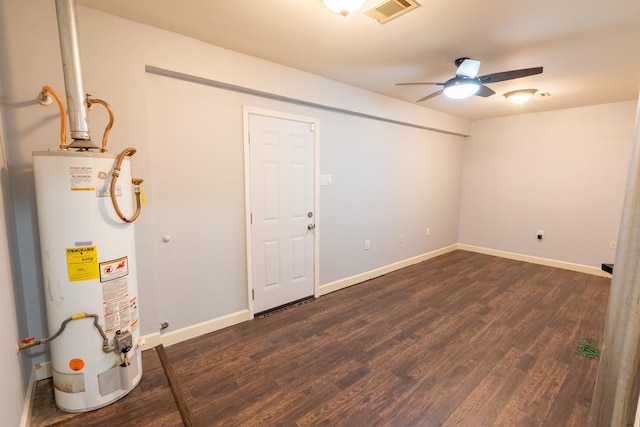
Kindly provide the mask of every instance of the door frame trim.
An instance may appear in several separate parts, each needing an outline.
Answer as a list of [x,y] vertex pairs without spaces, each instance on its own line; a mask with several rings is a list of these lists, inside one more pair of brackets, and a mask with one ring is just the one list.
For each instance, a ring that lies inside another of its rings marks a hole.
[[313,185],[313,210],[315,218],[314,243],[313,275],[314,289],[314,297],[319,297],[319,232],[320,228],[319,213],[319,182],[318,178],[319,164],[319,122],[317,118],[288,113],[251,106],[243,105],[243,139],[244,161],[245,199],[245,227],[246,249],[247,283],[247,299],[250,318],[254,319],[254,307],[252,295],[253,285],[252,246],[251,207],[251,171],[249,137],[249,125],[250,115],[257,115],[306,123],[314,126],[313,169],[314,180]]

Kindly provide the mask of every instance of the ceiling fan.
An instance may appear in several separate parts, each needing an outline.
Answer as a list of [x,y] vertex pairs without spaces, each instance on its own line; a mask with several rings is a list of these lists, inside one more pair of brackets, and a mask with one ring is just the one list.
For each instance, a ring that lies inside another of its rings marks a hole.
[[404,83],[396,83],[396,85],[435,85],[444,86],[443,89],[430,94],[416,101],[421,102],[430,99],[443,93],[446,97],[457,99],[466,98],[473,95],[487,97],[496,93],[484,84],[520,78],[533,75],[539,74],[543,72],[543,67],[538,67],[494,73],[481,76],[477,75],[479,70],[481,61],[467,58],[459,58],[454,61],[457,68],[455,77],[450,79],[445,82],[426,82]]

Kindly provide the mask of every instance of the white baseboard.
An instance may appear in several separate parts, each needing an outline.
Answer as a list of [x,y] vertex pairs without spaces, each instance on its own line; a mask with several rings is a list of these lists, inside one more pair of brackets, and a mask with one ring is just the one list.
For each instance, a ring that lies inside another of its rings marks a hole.
[[32,367],[35,373],[35,380],[36,382],[44,379],[52,377],[52,366],[50,360],[45,362],[36,364]]
[[458,244],[449,246],[414,257],[359,274],[332,282],[324,285],[320,286],[320,296],[324,295],[374,278],[405,267],[451,252],[458,249]]
[[356,275],[342,279],[320,286],[320,296],[325,295],[330,293],[380,276],[388,273],[453,251],[458,249],[520,261],[526,262],[574,271],[602,277],[611,277],[610,274],[596,267],[521,254],[470,245],[457,243],[453,245],[382,267]]
[[458,244],[458,249],[473,252],[494,256],[520,261],[574,271],[602,277],[611,277],[610,274],[596,267],[544,258],[521,254],[498,250],[470,245],[464,244]]
[[237,312],[197,324],[193,325],[173,331],[167,332],[162,334],[158,332],[142,336],[143,350],[149,349],[161,344],[167,347],[199,336],[225,328],[251,319],[248,310],[242,310]]
[[20,427],[30,427],[32,415],[34,405],[37,382],[44,379],[52,377],[52,372],[51,361],[46,361],[48,362],[38,363],[33,365],[31,371],[30,376],[25,394],[25,399],[23,405],[23,409],[21,418]]
[[162,335],[158,331],[153,333],[141,336],[141,338],[138,343],[138,344],[142,351],[144,351],[155,347],[163,343],[162,340]]
[[31,371],[29,382],[27,388],[23,405],[23,409],[21,418],[20,427],[29,427],[31,423],[33,405],[34,403],[37,379],[36,378],[36,367],[34,366]]

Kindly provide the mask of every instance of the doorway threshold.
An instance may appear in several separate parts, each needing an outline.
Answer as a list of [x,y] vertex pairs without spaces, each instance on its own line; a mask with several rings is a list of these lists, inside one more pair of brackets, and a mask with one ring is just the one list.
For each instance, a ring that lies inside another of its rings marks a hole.
[[254,318],[261,318],[266,317],[278,312],[314,301],[316,299],[312,294],[311,296],[305,297],[282,305],[254,314]]

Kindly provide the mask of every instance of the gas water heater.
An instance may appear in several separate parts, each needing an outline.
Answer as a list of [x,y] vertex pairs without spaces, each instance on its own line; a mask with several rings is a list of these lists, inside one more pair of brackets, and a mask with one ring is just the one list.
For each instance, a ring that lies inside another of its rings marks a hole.
[[[46,306],[50,337],[50,344],[55,400],[58,407],[69,412],[84,412],[104,406],[124,396],[140,381],[142,373],[141,356],[137,344],[140,337],[134,235],[134,225],[121,220],[116,213],[111,198],[111,183],[117,162],[115,155],[85,151],[58,150],[33,152],[33,159]],[[119,177],[122,184],[113,186],[119,207],[128,212],[135,210],[129,157],[121,158]]]
[[[105,101],[91,98],[83,89],[78,43],[75,0],[55,0],[72,143],[66,145],[66,113],[62,98],[49,86],[43,87],[37,100],[44,105],[52,104],[52,98],[57,101],[60,112],[60,144],[58,150],[33,152],[33,161],[44,287],[49,337],[36,340],[30,337],[18,345],[21,350],[49,342],[55,400],[58,407],[69,412],[84,412],[102,407],[124,396],[138,384],[142,376],[137,281],[135,251],[134,221],[141,212],[141,180],[131,178],[130,158],[137,150],[128,147],[118,155],[108,154],[107,137],[114,120],[113,111]],[[88,108],[96,103],[106,106],[110,119],[104,133],[101,148],[92,143],[88,127]],[[122,211],[134,214],[127,217]]]

